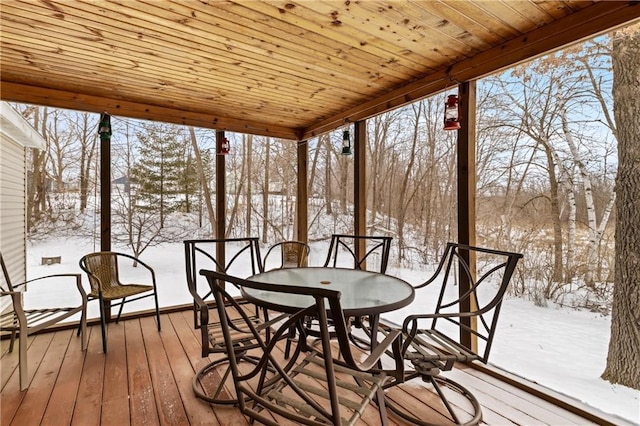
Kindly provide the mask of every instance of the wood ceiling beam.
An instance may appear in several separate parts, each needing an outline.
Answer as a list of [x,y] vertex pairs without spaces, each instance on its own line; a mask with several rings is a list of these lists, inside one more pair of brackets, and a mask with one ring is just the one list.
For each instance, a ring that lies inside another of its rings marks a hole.
[[543,27],[538,28],[522,36],[455,64],[446,69],[434,73],[382,96],[312,125],[305,130],[301,138],[306,139],[325,133],[349,122],[357,122],[416,101],[444,90],[461,82],[474,80],[558,49],[569,44],[595,36],[640,19],[640,1],[602,1]]
[[0,84],[0,91],[2,95],[2,100],[38,105],[52,106],[74,110],[97,113],[107,112],[111,115],[138,119],[142,119],[205,128],[294,140],[298,140],[300,133],[293,129],[269,125],[255,121],[230,119],[223,117],[216,117],[208,114],[156,106],[140,103],[46,88],[2,80]]

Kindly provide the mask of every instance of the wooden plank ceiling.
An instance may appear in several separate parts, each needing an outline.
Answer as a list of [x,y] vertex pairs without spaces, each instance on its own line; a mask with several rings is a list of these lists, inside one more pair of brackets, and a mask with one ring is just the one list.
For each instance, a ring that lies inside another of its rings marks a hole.
[[304,139],[399,106],[567,44],[640,18],[640,3],[633,1],[425,1],[332,1],[310,0],[263,1],[169,0],[1,0],[1,99],[168,122],[290,139]]

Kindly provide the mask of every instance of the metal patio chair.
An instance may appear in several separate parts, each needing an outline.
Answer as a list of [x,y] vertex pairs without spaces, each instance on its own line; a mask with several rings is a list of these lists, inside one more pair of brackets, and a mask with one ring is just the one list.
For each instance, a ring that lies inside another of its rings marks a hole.
[[[343,267],[382,273],[386,273],[389,260],[391,244],[393,238],[389,236],[371,235],[334,234],[333,233],[324,267]],[[352,321],[353,326],[361,329],[364,319],[360,317],[354,317]],[[307,322],[308,333],[313,334],[317,326],[312,320]],[[354,343],[362,349],[366,349],[370,344],[365,343],[358,339],[352,339]],[[362,245],[364,251],[360,253],[356,254],[356,245]]]
[[[292,240],[287,240],[276,243],[269,247],[263,259],[263,263],[265,271],[267,270],[287,268],[304,267],[308,266],[308,259],[310,251],[309,245],[305,242]],[[279,261],[276,266],[271,267],[269,260],[275,257],[279,253]]]
[[[199,269],[214,269],[225,273],[244,277],[257,274],[263,271],[263,266],[258,237],[242,237],[240,238],[223,238],[188,240],[183,241],[185,250],[185,258],[186,276],[189,293],[194,297],[194,328],[200,328],[199,320],[201,307],[199,303],[211,300],[212,294],[205,280],[200,281],[198,274]],[[226,259],[218,259],[218,250],[220,246],[224,246]]]
[[[236,349],[228,352],[234,386],[238,396],[239,408],[250,420],[269,425],[289,424],[326,425],[354,425],[359,419],[368,405],[375,401],[379,412],[381,425],[388,424],[383,387],[388,378],[383,371],[371,371],[384,351],[391,348],[398,353],[400,331],[391,331],[379,345],[376,351],[361,362],[357,361],[349,342],[347,326],[340,303],[340,292],[327,289],[260,283],[205,270],[200,273],[207,277],[214,294],[226,345]],[[309,306],[291,315],[274,330],[271,340],[266,341],[244,309],[226,290],[226,283],[246,288],[282,293],[284,299],[288,295],[309,295]],[[254,349],[257,362],[250,368],[240,368],[239,355],[244,353],[244,348],[235,345],[236,333],[242,333],[259,345]],[[293,356],[286,362],[279,353],[276,344],[280,337],[285,336],[292,326],[299,327],[300,338]],[[320,321],[320,338],[318,343],[308,346],[301,322],[307,317],[317,317]],[[327,323],[328,316],[332,318],[334,335],[337,348],[333,346]]]
[[[392,237],[388,236],[351,235],[341,234],[333,234],[331,240],[326,261],[323,267],[344,267],[358,269],[362,269],[375,272],[385,273],[388,265]],[[364,253],[360,253],[356,255],[356,244],[364,244]],[[347,258],[349,263],[344,263]]]
[[[419,378],[433,386],[443,404],[442,411],[454,424],[475,425],[482,421],[482,411],[477,398],[467,389],[443,373],[451,370],[459,363],[471,363],[475,361],[487,363],[495,334],[503,299],[518,262],[522,258],[522,254],[454,243],[448,243],[437,269],[430,279],[414,288],[418,290],[439,282],[440,288],[434,311],[429,313],[410,315],[405,318],[401,327],[381,320],[377,331],[383,336],[390,332],[401,331],[403,337],[402,356],[408,366],[404,371],[396,370],[387,372],[395,378],[385,385],[385,389]],[[402,410],[396,404],[388,403],[389,408],[405,419],[419,425],[431,425],[412,413]],[[446,395],[450,392],[463,396],[469,403],[468,412],[459,408],[459,402],[452,403]],[[476,342],[468,345],[460,343],[460,331],[469,333]],[[460,288],[460,277],[468,277],[469,289]],[[477,261],[478,271],[472,268],[474,257]],[[416,301],[421,299],[417,291]]]
[[[229,405],[237,404],[237,397],[229,391],[231,379],[229,361],[227,356],[228,350],[222,335],[221,322],[210,312],[210,308],[216,309],[211,290],[205,279],[198,274],[199,269],[213,268],[223,273],[231,272],[245,276],[254,275],[263,270],[259,247],[258,238],[247,237],[245,238],[232,238],[189,240],[184,241],[187,285],[194,302],[194,328],[200,329],[202,357],[213,355],[216,359],[206,364],[195,374],[192,384],[193,391],[197,397],[214,404]],[[257,330],[265,334],[266,339],[273,324],[286,316],[279,315],[270,320],[268,314],[247,301],[238,298],[237,304],[243,307]],[[250,363],[255,360],[247,354],[248,350],[256,346],[256,342],[246,338],[241,334],[234,334],[234,346],[244,348],[242,360]],[[225,262],[217,259],[217,247],[222,244],[225,246]]]
[[[5,284],[0,286],[0,331],[11,333],[9,351],[13,351],[16,335],[19,342],[19,371],[20,389],[24,392],[28,387],[27,340],[28,336],[62,321],[76,314],[80,314],[80,331],[82,338],[82,350],[87,350],[86,318],[87,294],[82,286],[80,274],[54,274],[40,277],[16,284],[12,284],[5,262],[0,252],[0,262]],[[29,291],[33,292],[42,291],[46,286],[64,289],[66,284],[70,290],[69,283],[73,283],[80,295],[80,305],[35,308],[25,307],[23,303],[23,292]],[[9,303],[4,302],[10,299]]]

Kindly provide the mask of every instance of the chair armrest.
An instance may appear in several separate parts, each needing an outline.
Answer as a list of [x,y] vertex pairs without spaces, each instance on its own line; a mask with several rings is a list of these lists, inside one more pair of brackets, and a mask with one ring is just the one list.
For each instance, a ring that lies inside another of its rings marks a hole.
[[203,307],[203,306],[208,307],[207,303],[206,303],[202,297],[195,292],[190,291],[191,294],[194,300],[194,302],[199,309]]
[[10,296],[12,299],[13,310],[19,321],[20,327],[26,327],[27,323],[26,317],[22,305],[22,292],[18,291],[0,291],[0,296]]
[[14,288],[24,286],[24,291],[27,291],[27,284],[29,284],[47,279],[54,278],[74,278],[77,289],[81,296],[83,305],[86,305],[88,296],[82,284],[81,274],[77,273],[62,273],[58,274],[53,274],[39,277],[31,279],[13,286]]
[[32,283],[38,281],[51,278],[72,277],[76,278],[76,280],[81,282],[81,274],[77,273],[63,273],[59,274],[53,274],[39,277],[31,279],[21,283],[15,285],[12,287],[26,286],[26,284]]
[[402,334],[401,330],[391,330],[382,341],[378,343],[374,349],[365,360],[357,366],[363,371],[368,371],[374,368],[383,355],[387,352],[390,346],[394,346],[393,350],[397,363],[399,358],[396,357],[400,354],[400,347],[401,341],[399,338]]
[[156,283],[155,272],[153,268],[138,258],[134,256],[128,254],[126,253],[114,252],[112,253],[116,255],[116,257],[122,257],[127,258],[133,261],[138,265],[140,265],[150,272],[152,280],[152,284],[154,288],[156,287]]
[[471,312],[456,312],[432,314],[419,314],[409,315],[404,319],[402,327],[402,331],[410,336],[417,331],[418,320],[422,320],[444,318],[451,318],[472,317],[477,316],[481,313],[478,311]]

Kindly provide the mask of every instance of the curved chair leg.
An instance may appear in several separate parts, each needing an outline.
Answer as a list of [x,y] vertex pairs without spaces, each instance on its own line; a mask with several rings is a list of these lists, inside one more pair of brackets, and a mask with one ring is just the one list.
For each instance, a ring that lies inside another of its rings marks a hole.
[[[441,376],[425,376],[423,380],[429,380],[438,394],[448,414],[443,413],[443,416],[447,416],[450,421],[457,425],[464,426],[471,426],[479,424],[482,419],[482,411],[478,400],[470,391],[458,383],[448,378]],[[442,423],[430,423],[418,418],[416,413],[409,413],[387,397],[386,402],[387,408],[402,418],[414,424],[421,426],[436,426]],[[463,396],[468,402],[470,406],[468,410],[452,405],[447,398],[444,388]]]
[[[227,405],[236,405],[238,402],[228,357],[225,357],[218,360],[208,363],[197,372],[192,381],[192,387],[194,392],[197,397],[212,404]],[[249,356],[245,354],[240,356],[239,361],[244,362],[249,362],[256,365],[260,358]]]
[[[213,404],[230,405],[234,405],[238,403],[231,374],[230,366],[228,362],[228,358],[224,358],[207,364],[197,372],[192,381],[192,387],[195,394],[198,398]],[[212,379],[207,378],[211,372],[217,372],[219,377]],[[212,382],[213,385],[205,385],[204,382]]]
[[[225,357],[209,363],[204,366],[197,372],[192,381],[192,387],[194,392],[197,397],[212,404],[229,405],[236,405],[238,402],[228,357]],[[285,371],[289,371],[295,365],[304,345],[298,342],[295,347],[291,358],[284,367]],[[255,366],[260,360],[260,356],[248,355],[246,352],[238,353],[237,359],[239,363],[248,362]],[[274,373],[271,368],[267,367],[270,372]],[[212,376],[209,373],[217,373]]]

